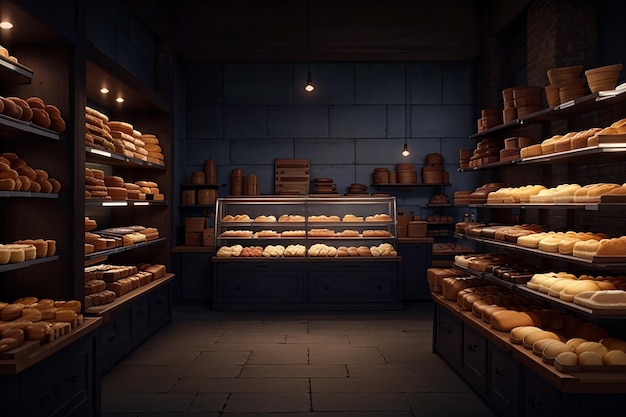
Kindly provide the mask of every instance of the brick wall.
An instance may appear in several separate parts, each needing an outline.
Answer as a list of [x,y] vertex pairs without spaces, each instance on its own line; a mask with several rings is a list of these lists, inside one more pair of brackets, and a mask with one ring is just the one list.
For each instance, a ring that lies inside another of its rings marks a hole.
[[[227,185],[219,190],[222,195],[228,195],[230,174],[233,168],[242,168],[246,174],[258,175],[261,194],[274,194],[274,159],[279,158],[308,158],[311,163],[311,178],[326,177],[333,179],[340,193],[344,193],[352,182],[367,184],[370,192],[376,192],[372,179],[373,168],[380,167],[394,168],[397,163],[413,162],[419,175],[427,153],[442,153],[452,186],[442,190],[452,197],[455,190],[473,190],[479,185],[479,174],[458,172],[459,149],[476,146],[468,137],[476,128],[476,77],[473,63],[313,63],[312,76],[316,88],[312,95],[303,90],[307,74],[307,64],[276,63],[264,64],[195,64],[186,66],[186,139],[177,142],[176,154],[182,155],[184,178],[188,182],[192,172],[201,170],[206,158],[217,162],[219,182]],[[410,191],[393,190],[400,209],[422,215],[432,214],[425,206],[430,196],[441,191],[438,187],[425,187]],[[410,121],[405,120],[405,91],[408,87],[410,91]],[[406,128],[411,155],[406,159],[401,156]],[[459,221],[463,214],[450,211]]]

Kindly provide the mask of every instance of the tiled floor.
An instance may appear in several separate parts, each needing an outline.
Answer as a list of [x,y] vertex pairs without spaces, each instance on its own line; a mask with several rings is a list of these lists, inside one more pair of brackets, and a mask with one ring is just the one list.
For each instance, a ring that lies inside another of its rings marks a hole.
[[492,417],[496,415],[442,359],[431,351],[432,321],[432,304],[424,302],[407,305],[403,311],[367,312],[215,312],[200,306],[174,306],[174,321],[144,343],[104,376],[102,383],[102,417],[187,416],[207,416],[386,417]]

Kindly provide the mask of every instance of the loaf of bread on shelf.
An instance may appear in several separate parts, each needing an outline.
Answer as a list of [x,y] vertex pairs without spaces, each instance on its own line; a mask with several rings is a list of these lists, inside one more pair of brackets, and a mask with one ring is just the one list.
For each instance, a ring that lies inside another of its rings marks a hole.
[[250,222],[251,220],[250,216],[246,214],[242,214],[232,215],[228,214],[230,215],[226,215],[222,218],[222,222]]
[[375,214],[370,216],[366,216],[365,220],[369,222],[376,222],[381,221],[383,222],[392,221],[392,219],[390,215],[383,213],[378,213],[380,214]]
[[286,215],[281,215],[278,219],[279,222],[303,222],[305,221],[305,217],[301,215],[290,215],[284,214]]
[[364,237],[391,237],[392,235],[389,231],[385,230],[367,229],[369,230],[363,230],[362,235]]
[[278,257],[283,257],[286,248],[284,246],[280,245],[267,245],[264,249],[262,253],[262,256],[267,258]]
[[534,322],[530,316],[524,312],[509,310],[503,310],[494,312],[491,318],[491,325],[494,329],[499,331],[510,332],[513,328],[521,326],[533,326]]
[[304,245],[298,244],[294,245],[289,245],[285,248],[283,256],[288,257],[301,257],[305,256],[306,249]]
[[608,290],[586,291],[578,293],[574,296],[573,301],[576,304],[593,309],[626,309],[626,291],[615,289],[613,290]]
[[254,220],[256,222],[276,222],[277,220],[275,216],[271,215],[259,215],[261,216],[257,216]]
[[347,214],[342,217],[342,221],[345,222],[360,222],[364,221],[364,220],[363,216],[357,216],[353,214]]
[[248,238],[253,236],[254,232],[250,230],[226,230],[219,235],[222,237],[241,237]]
[[336,234],[333,230],[325,228],[313,228],[308,231],[308,236],[315,237],[332,237]]

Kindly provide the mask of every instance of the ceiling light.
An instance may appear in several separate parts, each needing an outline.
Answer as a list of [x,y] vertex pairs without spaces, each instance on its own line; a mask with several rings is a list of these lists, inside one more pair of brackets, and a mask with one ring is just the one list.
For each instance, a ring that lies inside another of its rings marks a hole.
[[109,89],[105,87],[104,87],[100,89],[100,91],[102,94],[106,94],[109,93]]
[[123,103],[124,102],[124,98],[122,97],[118,97],[114,100],[119,103]]
[[5,30],[10,29],[11,29],[15,26],[10,22],[6,21],[2,21],[1,23],[0,21],[0,29],[3,29]]
[[409,152],[407,143],[405,142],[402,153],[402,156],[406,157],[410,155],[410,152]]
[[308,58],[308,73],[307,80],[306,84],[304,88],[306,92],[312,92],[315,88],[312,82],[311,71],[311,1],[309,0],[307,2],[307,36],[308,46],[307,50]]
[[315,88],[312,82],[311,74],[310,71],[308,73],[307,82],[304,88],[306,92],[312,92]]

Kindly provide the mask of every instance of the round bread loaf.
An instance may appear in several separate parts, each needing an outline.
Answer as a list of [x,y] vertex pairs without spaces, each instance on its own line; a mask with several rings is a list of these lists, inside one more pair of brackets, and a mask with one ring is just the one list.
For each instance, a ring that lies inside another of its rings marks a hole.
[[557,356],[561,353],[566,352],[573,352],[573,349],[564,342],[559,342],[548,345],[544,348],[542,354],[542,360],[547,363],[552,364]]
[[625,340],[614,337],[607,337],[603,339],[600,342],[610,350],[621,350],[626,352],[626,342]]
[[575,353],[579,355],[583,352],[593,352],[597,353],[601,357],[609,351],[605,346],[598,342],[591,341],[587,341],[579,344],[575,349]]
[[530,326],[534,325],[532,318],[527,313],[510,310],[501,310],[493,313],[491,317],[491,326],[496,330],[510,332],[513,328],[521,326]]
[[609,336],[607,330],[595,323],[591,322],[583,322],[577,326],[573,329],[573,333],[577,337],[583,338],[589,341],[595,341],[597,342]]
[[524,337],[530,333],[538,331],[542,331],[542,329],[538,327],[530,325],[531,326],[521,326],[513,328],[510,332],[510,336],[512,343],[517,344],[522,344]]
[[556,333],[549,331],[544,330],[536,332],[532,332],[527,335],[523,338],[522,345],[523,343],[524,348],[528,349],[532,349],[534,343],[540,340],[545,339],[551,339],[555,340],[560,341],[559,337]]
[[602,356],[596,352],[592,351],[585,351],[578,354],[578,364],[586,366],[599,366],[603,365]]
[[602,358],[603,364],[608,365],[626,365],[626,352],[619,350],[611,350],[606,353]]
[[31,120],[33,115],[33,112],[28,103],[24,100],[18,97],[7,97],[7,99],[12,101],[22,109],[22,110],[21,114],[19,118],[22,120],[27,121],[27,122]]
[[567,351],[559,353],[555,359],[555,363],[557,362],[561,364],[561,365],[570,366],[576,366],[578,363],[578,355],[571,351]]
[[560,341],[552,339],[541,339],[534,343],[531,348],[534,354],[541,357],[545,348],[550,345],[553,344],[557,343],[561,343]]

